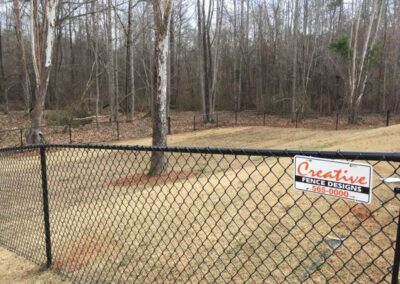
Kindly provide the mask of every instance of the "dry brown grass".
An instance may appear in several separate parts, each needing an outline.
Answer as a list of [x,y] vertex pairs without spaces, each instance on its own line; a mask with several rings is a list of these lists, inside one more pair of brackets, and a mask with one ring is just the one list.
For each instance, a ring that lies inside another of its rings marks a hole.
[[121,177],[115,180],[111,181],[111,186],[124,187],[134,186],[141,185],[153,185],[160,184],[173,183],[179,180],[189,178],[195,176],[195,174],[190,172],[183,172],[169,171],[165,173],[158,175],[149,175],[145,173],[136,174],[124,177]]
[[[362,244],[367,246],[372,258],[368,257],[362,249],[348,265],[352,273],[358,274],[376,257],[384,261],[359,279],[360,283],[370,280],[372,276],[382,280],[386,277],[381,271],[386,271],[387,264],[384,258],[392,259],[392,252],[388,250],[395,233],[395,226],[390,226],[386,233],[390,238],[379,232],[382,226],[392,222],[391,215],[386,212],[386,207],[395,216],[398,202],[390,202],[380,210],[382,200],[390,200],[393,196],[385,186],[377,187],[374,202],[367,209],[364,205],[354,207],[354,203],[307,194],[291,189],[292,175],[284,170],[291,167],[291,159],[280,158],[278,166],[275,158],[242,157],[234,160],[231,156],[191,158],[187,155],[170,156],[174,172],[193,170],[194,174],[186,178],[164,183],[115,183],[110,186],[115,180],[129,180],[133,171],[142,177],[149,157],[138,157],[132,154],[107,151],[95,154],[75,149],[67,155],[74,158],[73,165],[60,161],[66,153],[58,152],[49,157],[49,165],[55,167],[61,172],[69,172],[69,179],[64,181],[55,174],[49,177],[52,186],[58,188],[57,195],[53,197],[53,234],[59,235],[53,246],[59,247],[59,258],[63,258],[63,251],[70,251],[69,245],[64,243],[68,237],[83,239],[89,234],[101,234],[113,248],[97,258],[89,254],[90,264],[85,256],[77,253],[76,266],[87,264],[79,270],[71,271],[66,266],[60,270],[78,277],[98,277],[107,283],[112,275],[126,282],[160,283],[164,281],[199,281],[204,278],[212,282],[240,281],[249,278],[254,282],[261,283],[266,279],[277,282],[284,281],[292,282],[305,281],[311,272],[313,281],[322,282],[325,277],[334,277],[334,283],[352,276],[346,269],[334,275]],[[105,166],[95,170],[90,167],[90,176],[97,176],[96,180],[85,185],[85,177],[89,175],[84,166],[97,162]],[[342,238],[343,242],[334,254],[329,244],[329,238]],[[379,173],[383,175],[393,175],[393,167],[379,167]],[[374,212],[373,218],[364,218],[364,212]],[[61,222],[68,215],[68,224]],[[376,243],[371,244],[368,232]],[[257,274],[251,273],[259,265]],[[377,256],[384,250],[382,257]],[[102,270],[111,272],[106,275]],[[75,186],[70,186],[73,179]],[[96,197],[90,196],[96,192]]]
[[[374,179],[375,186],[373,203],[367,207],[349,202],[303,193],[292,188],[292,160],[288,158],[258,157],[245,157],[175,154],[169,155],[171,174],[162,177],[166,182],[160,183],[149,178],[143,183],[138,181],[147,175],[150,155],[146,152],[98,151],[71,149],[51,152],[48,156],[51,218],[55,268],[73,278],[89,282],[109,282],[113,279],[128,283],[212,282],[216,283],[241,282],[246,278],[255,283],[271,283],[284,281],[289,283],[310,282],[324,283],[324,279],[332,278],[331,283],[340,283],[341,279],[354,280],[352,274],[361,274],[357,283],[389,280],[388,268],[393,257],[391,246],[396,230],[392,215],[397,217],[400,205],[390,188],[380,184],[379,177],[398,174],[398,163],[394,163],[395,168],[385,163],[376,165]],[[286,148],[322,144],[331,136],[333,150],[352,143],[361,137],[371,140],[367,151],[379,146],[381,151],[398,147],[391,139],[399,135],[396,127],[360,132],[343,131],[332,141],[333,132],[266,128],[241,128],[213,130],[169,137],[171,145],[220,146],[259,146]],[[7,167],[0,168],[8,176],[2,176],[2,181],[10,182],[18,178],[23,160],[7,159]],[[34,194],[29,184],[22,184],[21,189],[27,194]],[[37,170],[36,163],[25,165],[25,172]],[[374,145],[375,136],[382,141]],[[147,139],[131,143],[148,143]],[[391,138],[381,139],[385,132]],[[35,233],[27,229],[26,234]],[[25,204],[19,200],[21,208]]]
[[[336,131],[332,130],[321,130],[265,127],[242,127],[211,129],[192,133],[185,133],[168,136],[168,141],[169,145],[176,146],[180,145],[184,146],[215,147],[257,148],[276,149],[324,150],[359,151],[392,151],[396,152],[400,151],[400,125],[371,129],[345,130]],[[144,138],[142,139],[134,139],[121,141],[115,144],[147,145],[151,145],[151,138]]]

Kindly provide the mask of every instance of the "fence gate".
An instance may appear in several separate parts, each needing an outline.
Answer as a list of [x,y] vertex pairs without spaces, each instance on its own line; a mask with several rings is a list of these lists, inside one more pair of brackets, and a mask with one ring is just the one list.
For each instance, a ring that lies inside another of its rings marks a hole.
[[[44,264],[74,283],[184,283],[189,282],[200,283],[398,283],[399,253],[399,217],[400,201],[399,197],[400,155],[388,153],[361,153],[192,148],[159,148],[135,146],[102,146],[47,145],[42,146],[0,149],[0,245],[39,264]],[[373,166],[372,199],[370,205],[294,189],[294,159],[296,155],[362,163]],[[161,155],[166,162],[164,174],[148,175],[152,158]]]

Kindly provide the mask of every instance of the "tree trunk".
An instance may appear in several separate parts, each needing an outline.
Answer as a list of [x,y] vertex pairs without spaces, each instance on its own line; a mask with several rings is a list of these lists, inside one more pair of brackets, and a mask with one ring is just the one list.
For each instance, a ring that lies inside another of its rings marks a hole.
[[8,114],[9,112],[8,98],[8,94],[7,90],[5,72],[4,68],[3,55],[3,49],[2,30],[2,23],[0,20],[0,97],[3,97],[4,101],[4,108],[3,110],[5,114]]
[[[54,94],[55,106],[56,110],[60,110],[60,95],[58,89],[58,81],[60,70],[62,63],[61,52],[62,54],[62,32],[63,30],[61,25],[59,25],[57,29],[57,34],[55,46],[55,52],[54,59],[55,57],[54,68],[54,75],[52,85],[53,92]],[[60,10],[62,9],[58,9],[57,12],[57,22],[60,18]]]
[[128,23],[127,34],[126,57],[126,83],[125,90],[127,121],[132,121],[134,117],[135,99],[135,88],[134,59],[133,36],[132,18],[133,8],[133,0],[129,0],[128,7]]
[[210,96],[209,79],[207,43],[207,32],[205,14],[205,5],[204,0],[197,0],[198,20],[197,18],[198,26],[198,33],[199,55],[200,77],[201,96],[202,100],[203,122],[211,122],[210,103]]
[[294,13],[293,34],[293,50],[292,81],[292,104],[291,108],[292,114],[292,120],[293,122],[296,118],[298,109],[297,102],[297,67],[298,69],[297,61],[298,45],[297,41],[298,29],[298,0],[295,0]]
[[210,103],[210,108],[211,114],[215,112],[216,99],[217,95],[218,81],[221,52],[221,33],[223,16],[224,6],[224,0],[218,0],[217,3],[216,29],[215,34],[215,53],[213,57],[212,66],[213,68],[212,73],[212,77]]
[[[153,8],[155,27],[155,42],[154,61],[154,84],[153,105],[152,122],[153,128],[152,141],[152,145],[158,147],[162,147],[167,145],[167,93],[168,79],[167,75],[168,65],[167,67],[169,47],[170,18],[172,7],[172,0],[153,0]],[[156,175],[164,173],[168,170],[168,162],[164,152],[152,151],[151,164],[149,172],[150,175]]]
[[360,58],[357,57],[358,38],[363,6],[361,6],[359,11],[353,39],[354,42],[351,72],[349,78],[349,84],[350,88],[349,93],[349,116],[348,121],[351,125],[357,123],[357,114],[361,105],[365,92],[366,84],[368,80],[370,65],[369,67],[370,58],[369,54],[375,45],[382,15],[384,2],[383,0],[377,0],[373,2],[372,11],[369,18],[369,22]]
[[55,33],[56,11],[58,7],[58,0],[48,0],[42,11],[39,11],[39,5],[38,0],[31,0],[31,40],[33,64],[35,75],[35,81],[36,83],[33,109],[30,115],[31,121],[31,128],[26,135],[27,144],[36,144],[45,143],[44,136],[41,131],[41,127],[44,110],[52,63],[52,57]]
[[99,42],[98,35],[98,25],[96,19],[96,0],[92,0],[91,3],[91,16],[92,34],[91,38],[93,51],[95,74],[95,109],[96,125],[98,129],[99,127],[99,122],[98,120],[100,108],[99,106],[100,102],[100,87],[99,80],[100,72],[99,67],[98,40]]
[[[75,91],[76,88],[74,86],[78,84],[76,84],[75,75],[75,56],[73,42],[74,29],[73,26],[72,20],[71,18],[68,22],[69,47],[70,51],[70,80],[69,91],[71,95],[74,95]],[[72,5],[70,2],[69,7],[69,12],[73,18],[74,12],[72,9]]]
[[[119,109],[119,70],[118,49],[118,22],[117,18],[118,18],[117,14],[117,10],[118,9],[114,8],[114,59],[115,57],[114,66],[114,78],[115,98],[115,104],[114,102],[115,110],[115,121],[118,121]],[[116,0],[114,0],[114,7],[117,7],[117,3]]]
[[31,105],[31,81],[29,75],[28,68],[27,59],[24,42],[22,36],[21,18],[20,9],[20,5],[19,0],[13,0],[13,9],[15,17],[15,21],[16,25],[15,24],[16,33],[18,48],[18,55],[20,66],[22,76],[21,77],[21,83],[24,94],[25,106],[25,111],[28,115]]
[[175,77],[174,72],[175,72],[174,68],[175,50],[175,29],[174,16],[174,12],[172,9],[171,14],[170,25],[169,46],[168,67],[168,80],[167,101],[167,117],[171,116],[170,115],[171,104],[172,96],[174,96],[174,83]]
[[107,63],[106,67],[108,86],[109,104],[110,106],[111,122],[115,122],[117,119],[116,106],[115,95],[116,97],[115,85],[114,78],[115,80],[114,71],[114,63],[113,48],[113,44],[112,25],[113,27],[112,18],[112,0],[108,0],[108,5],[106,13],[107,13],[106,17],[107,17],[106,23],[107,35]]

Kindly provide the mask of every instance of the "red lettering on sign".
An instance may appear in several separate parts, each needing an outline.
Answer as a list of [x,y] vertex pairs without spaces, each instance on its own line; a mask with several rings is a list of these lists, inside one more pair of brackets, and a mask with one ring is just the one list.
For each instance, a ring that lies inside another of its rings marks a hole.
[[304,161],[298,165],[296,170],[299,175],[303,176],[307,176],[319,178],[324,179],[332,179],[338,182],[345,182],[353,184],[366,185],[367,181],[365,176],[355,176],[349,175],[347,170],[337,169],[336,169],[332,171],[328,171],[324,172],[323,170],[319,169],[312,169],[310,168],[310,164],[308,161]]

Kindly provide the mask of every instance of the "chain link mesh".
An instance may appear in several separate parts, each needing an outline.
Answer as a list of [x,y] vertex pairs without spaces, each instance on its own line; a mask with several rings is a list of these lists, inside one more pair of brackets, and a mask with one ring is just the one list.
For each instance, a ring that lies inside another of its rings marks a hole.
[[[293,152],[258,152],[254,150],[164,149],[168,164],[166,174],[148,176],[151,156],[158,148],[48,145],[46,149],[47,174],[52,258],[52,269],[76,283],[184,283],[189,282],[200,283],[390,283],[391,279],[400,203],[392,185],[384,183],[381,179],[400,175],[399,159],[382,154],[381,160],[368,160],[368,154],[355,153],[351,157],[337,152],[335,157],[370,163],[374,168],[373,200],[370,206],[300,191],[293,189]],[[46,262],[40,156],[38,147],[5,150],[0,152],[0,245],[39,264]],[[333,155],[322,152],[314,154],[320,157]]]

